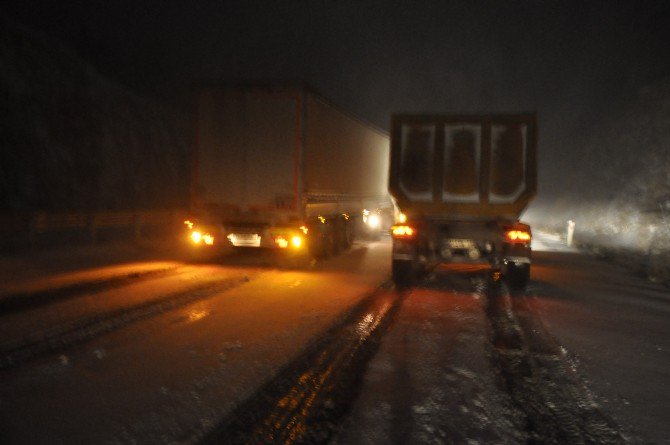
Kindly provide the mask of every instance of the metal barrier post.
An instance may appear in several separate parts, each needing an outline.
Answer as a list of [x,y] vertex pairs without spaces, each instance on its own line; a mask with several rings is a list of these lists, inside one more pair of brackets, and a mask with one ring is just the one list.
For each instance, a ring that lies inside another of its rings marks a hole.
[[567,224],[567,230],[566,243],[568,247],[572,246],[574,233],[575,226],[575,222],[571,220],[569,220]]

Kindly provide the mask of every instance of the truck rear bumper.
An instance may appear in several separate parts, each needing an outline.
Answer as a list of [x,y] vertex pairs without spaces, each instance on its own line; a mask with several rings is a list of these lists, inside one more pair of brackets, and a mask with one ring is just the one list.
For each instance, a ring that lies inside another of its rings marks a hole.
[[531,258],[522,256],[514,256],[512,257],[508,256],[503,259],[503,263],[506,264],[510,263],[521,264],[531,264]]

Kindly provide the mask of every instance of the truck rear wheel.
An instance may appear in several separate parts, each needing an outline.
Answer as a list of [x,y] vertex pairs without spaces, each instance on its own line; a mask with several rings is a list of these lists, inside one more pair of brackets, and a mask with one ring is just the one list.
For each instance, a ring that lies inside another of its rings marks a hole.
[[505,275],[506,280],[511,289],[518,290],[525,290],[526,287],[530,279],[530,264],[524,263],[517,264],[513,263],[509,263],[507,266],[507,271]]
[[349,220],[345,220],[343,226],[343,248],[346,249],[350,248],[352,246],[354,239],[353,229],[352,225]]
[[338,255],[344,248],[344,244],[343,240],[344,236],[344,226],[341,220],[338,219],[333,223],[330,226],[329,230],[332,255]]
[[403,288],[411,286],[414,280],[415,276],[414,269],[414,263],[410,260],[397,260],[393,259],[392,262],[392,278],[394,283],[396,287]]
[[344,241],[345,249],[349,249],[353,244],[354,240],[353,231],[352,231],[350,226],[348,224],[345,230],[345,239]]
[[314,244],[312,250],[313,256],[319,259],[323,259],[328,258],[332,256],[337,253],[336,248],[336,242],[333,234],[331,230],[328,230],[314,238]]

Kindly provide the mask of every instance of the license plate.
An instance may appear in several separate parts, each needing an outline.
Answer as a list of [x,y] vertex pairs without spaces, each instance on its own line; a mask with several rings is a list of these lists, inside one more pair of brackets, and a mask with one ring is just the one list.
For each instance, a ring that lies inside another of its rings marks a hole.
[[233,246],[246,247],[260,247],[261,239],[260,235],[256,234],[244,233],[232,233],[227,236]]
[[471,249],[475,247],[475,243],[471,240],[463,239],[448,239],[447,242],[448,247],[452,249]]

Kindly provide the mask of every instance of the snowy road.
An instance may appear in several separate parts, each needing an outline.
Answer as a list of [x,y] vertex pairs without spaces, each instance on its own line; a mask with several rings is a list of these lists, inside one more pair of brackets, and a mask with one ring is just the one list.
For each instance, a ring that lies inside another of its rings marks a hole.
[[409,293],[392,328],[385,336],[377,355],[371,360],[361,392],[340,429],[336,443],[670,443],[670,293],[667,288],[652,283],[621,266],[610,264],[566,247],[559,237],[539,233],[535,244],[533,278],[526,293],[510,295],[505,286],[491,286],[484,274],[466,266],[441,267]]
[[606,263],[590,256],[563,252],[536,252],[532,284],[528,291],[529,305],[551,334],[560,344],[596,396],[598,403],[624,426],[637,433],[645,443],[670,443],[670,288],[651,282],[634,272],[638,268]]
[[625,270],[563,247],[560,240],[539,233],[531,285],[526,293],[511,295],[504,284],[490,281],[486,269],[473,266],[442,266],[414,288],[400,294],[388,284],[390,245],[388,241],[356,245],[351,251],[302,272],[259,264],[188,265],[176,262],[144,263],[56,273],[9,284],[0,294],[1,298],[33,298],[29,305],[5,306],[0,315],[0,439],[3,443],[196,442],[248,441],[291,442],[296,439],[320,441],[330,437],[337,443],[399,443],[652,442],[670,442],[668,394],[670,335],[668,291]]
[[[98,292],[65,299],[60,302],[2,315],[2,344],[7,345],[33,335],[33,326],[53,323],[55,343],[53,352],[36,354],[15,366],[5,366],[0,384],[0,435],[5,443],[43,443],[55,438],[69,443],[191,441],[201,436],[234,407],[250,395],[318,335],[322,333],[388,277],[389,243],[358,244],[344,256],[325,261],[310,271],[283,270],[271,267],[237,266],[181,266],[168,276],[147,279]],[[94,324],[60,349],[61,332],[68,328],[76,329],[82,319]],[[162,301],[175,295],[193,296],[195,287],[201,294],[173,306],[146,306],[153,301]],[[113,318],[103,315],[101,323],[95,323],[94,313],[118,315]],[[228,283],[232,278],[233,284],[223,289],[217,288],[215,283]],[[107,325],[110,319],[114,329],[96,330]],[[137,318],[137,305],[143,308]],[[156,308],[146,316],[143,311]]]

